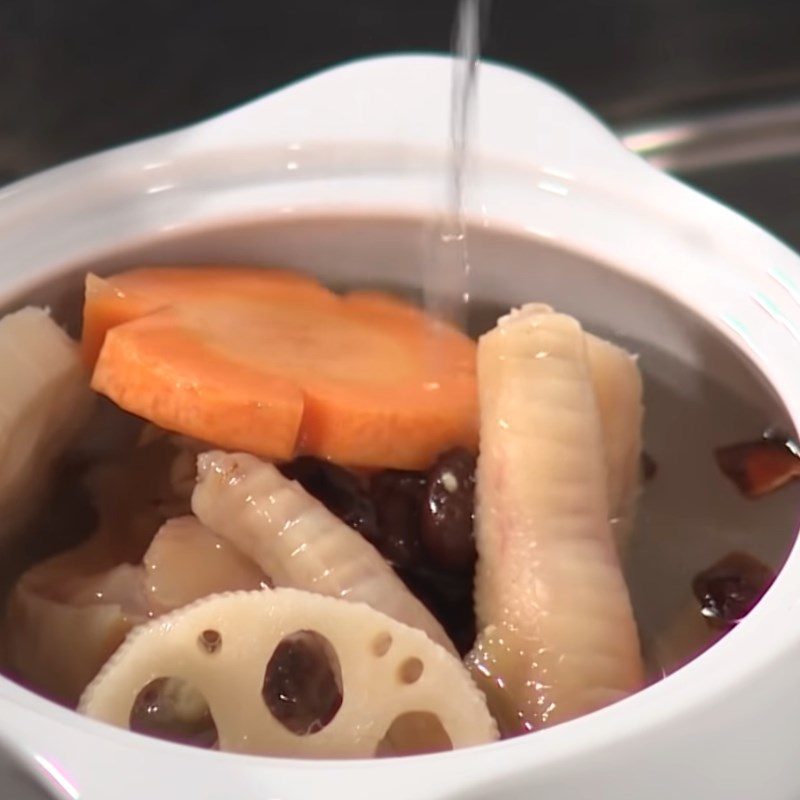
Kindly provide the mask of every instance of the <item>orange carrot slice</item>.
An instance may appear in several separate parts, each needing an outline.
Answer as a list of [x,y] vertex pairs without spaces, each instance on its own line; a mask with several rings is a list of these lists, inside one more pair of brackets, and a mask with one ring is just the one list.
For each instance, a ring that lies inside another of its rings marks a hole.
[[168,267],[140,268],[116,275],[109,281],[90,273],[86,276],[82,344],[83,356],[88,365],[93,366],[99,356],[106,330],[172,304],[194,298],[213,299],[221,295],[243,296],[248,297],[265,295],[276,300],[284,288],[293,296],[305,291],[321,297],[327,293],[316,281],[303,275],[282,270],[258,270],[232,267],[200,267],[191,269]]
[[378,292],[357,292],[339,297],[309,278],[282,271],[221,267],[217,268],[152,268],[131,271],[104,281],[91,275],[87,281],[83,345],[88,362],[96,361],[91,385],[122,407],[161,426],[230,449],[239,449],[273,459],[287,459],[301,452],[356,466],[424,469],[441,451],[458,444],[475,449],[477,441],[477,402],[474,343],[460,332],[434,321],[413,306]]

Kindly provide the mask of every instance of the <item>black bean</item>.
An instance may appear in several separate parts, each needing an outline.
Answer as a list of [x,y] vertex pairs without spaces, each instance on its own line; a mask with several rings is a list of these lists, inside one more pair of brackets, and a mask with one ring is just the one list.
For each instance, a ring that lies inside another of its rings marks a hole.
[[[471,648],[475,638],[475,623],[472,598],[473,572],[475,556],[472,527],[475,458],[465,450],[456,449],[442,455],[428,473],[390,469],[374,473],[367,490],[356,475],[336,465],[310,457],[301,457],[280,467],[285,476],[301,483],[307,491],[374,545],[414,593],[440,621],[462,655]],[[427,540],[424,547],[420,541],[427,526]],[[297,656],[284,653],[281,658],[290,660]],[[277,676],[284,674],[277,667]]]
[[374,475],[370,483],[370,492],[376,512],[380,540],[375,544],[387,560],[396,568],[408,567],[417,562],[420,555],[419,535],[420,527],[420,516],[424,500],[425,488],[425,477],[422,473],[398,470],[385,470]]
[[303,456],[281,466],[281,471],[287,478],[298,481],[306,491],[320,501],[334,514],[351,527],[358,531],[370,542],[376,543],[379,537],[375,509],[366,489],[355,474],[335,464],[309,456]]
[[291,732],[297,735],[309,735],[320,731],[332,721],[343,701],[341,672],[339,662],[334,649],[325,637],[313,631],[299,631],[284,638],[278,645],[266,666],[262,694],[265,703],[274,717]]
[[129,726],[132,731],[170,741],[206,748],[214,747],[217,742],[217,730],[208,705],[202,695],[182,679],[173,677],[159,677],[147,684],[138,694],[130,711]]
[[693,591],[701,606],[701,612],[711,625],[721,628],[731,628],[743,619],[762,597],[774,580],[775,576],[773,571],[753,557],[743,553],[736,552],[728,555],[695,577],[692,584]]
[[442,454],[427,473],[425,502],[422,512],[421,541],[426,551],[435,563],[444,568],[455,571],[468,569],[475,561],[476,555],[473,531],[474,507],[474,478],[476,463],[475,456],[464,448],[456,448]]
[[439,569],[431,565],[419,564],[412,568],[398,570],[398,573],[415,596],[430,610],[443,626],[461,655],[465,655],[473,646],[476,634],[476,626],[473,602],[473,570],[458,573]]

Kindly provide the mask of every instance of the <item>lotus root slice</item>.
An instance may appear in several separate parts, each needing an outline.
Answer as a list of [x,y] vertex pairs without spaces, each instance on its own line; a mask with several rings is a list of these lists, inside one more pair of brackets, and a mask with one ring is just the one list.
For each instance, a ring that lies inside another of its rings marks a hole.
[[[485,699],[461,663],[419,630],[413,629],[367,606],[283,587],[275,590],[225,593],[207,598],[135,629],[84,692],[78,709],[89,716],[128,729],[132,710],[140,691],[161,677],[183,680],[205,699],[217,730],[219,750],[286,757],[329,758],[357,758],[457,748],[493,741],[498,737],[497,727],[486,706]],[[312,632],[328,645],[341,686],[341,704],[331,720],[304,735],[292,731],[273,715],[264,698],[265,671],[280,644],[302,632]]]

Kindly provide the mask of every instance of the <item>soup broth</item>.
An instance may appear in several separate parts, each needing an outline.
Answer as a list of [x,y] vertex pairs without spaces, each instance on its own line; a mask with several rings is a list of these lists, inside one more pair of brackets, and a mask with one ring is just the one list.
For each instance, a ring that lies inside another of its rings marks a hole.
[[[637,353],[644,381],[644,449],[656,467],[655,475],[643,482],[635,526],[623,564],[651,680],[658,679],[712,643],[720,633],[702,623],[692,591],[693,577],[732,552],[746,552],[777,571],[792,547],[800,489],[794,483],[755,502],[739,495],[714,462],[715,447],[758,438],[767,429],[792,435],[787,414],[761,375],[733,344],[662,292],[622,276],[614,270],[526,235],[476,225],[470,228],[469,334],[477,338],[511,308],[529,301],[544,302],[579,319],[586,329]],[[144,264],[242,264],[289,268],[313,274],[333,289],[381,288],[419,301],[424,268],[419,259],[439,232],[429,221],[411,218],[340,218],[330,216],[243,224],[163,237],[155,241],[130,245],[99,261],[75,265],[66,276],[7,302],[8,310],[27,304],[48,305],[59,322],[77,336],[85,272],[103,275]],[[40,514],[21,535],[5,538],[2,581],[7,591],[23,568],[88,533],[91,523],[78,496],[74,516]],[[129,441],[134,424],[127,416],[111,411],[105,445]],[[66,468],[43,507],[59,496],[75,501]]]

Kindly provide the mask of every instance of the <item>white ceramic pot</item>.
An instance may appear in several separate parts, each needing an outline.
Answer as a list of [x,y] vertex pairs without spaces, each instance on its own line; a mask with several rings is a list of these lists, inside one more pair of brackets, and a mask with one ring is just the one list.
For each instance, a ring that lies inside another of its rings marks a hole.
[[[800,258],[754,224],[642,163],[582,108],[542,81],[500,66],[482,66],[474,179],[466,202],[472,226],[473,296],[506,305],[535,298],[551,301],[636,345],[660,392],[701,410],[682,419],[664,400],[666,420],[652,430],[666,464],[680,465],[666,481],[667,506],[684,505],[690,517],[710,509],[733,527],[762,520],[764,511],[735,498],[693,452],[773,420],[794,427],[800,420]],[[83,269],[109,270],[140,261],[258,261],[313,269],[328,281],[416,285],[433,240],[424,222],[442,210],[451,68],[448,58],[398,55],[357,62],[326,72],[195,127],[70,164],[0,190],[0,304],[7,306],[30,299],[52,303],[58,314],[72,313]],[[548,731],[478,749],[410,759],[360,762],[303,762],[203,752],[129,734],[78,716],[0,678],[0,735],[10,753],[61,797],[88,800],[172,800],[176,797],[290,800],[434,800],[632,798],[637,800],[791,798],[800,796],[800,556],[795,547],[773,588],[747,619],[718,645],[674,675],[619,704]],[[794,537],[796,493],[768,505],[786,535],[752,543],[775,561]],[[736,395],[739,412],[721,413],[703,406],[709,378]],[[701,559],[724,547],[712,529],[705,540],[677,540]],[[658,572],[650,564],[648,581],[656,597],[647,613],[663,614]],[[653,510],[653,525],[666,524],[666,511]],[[653,561],[653,548],[634,557]]]

